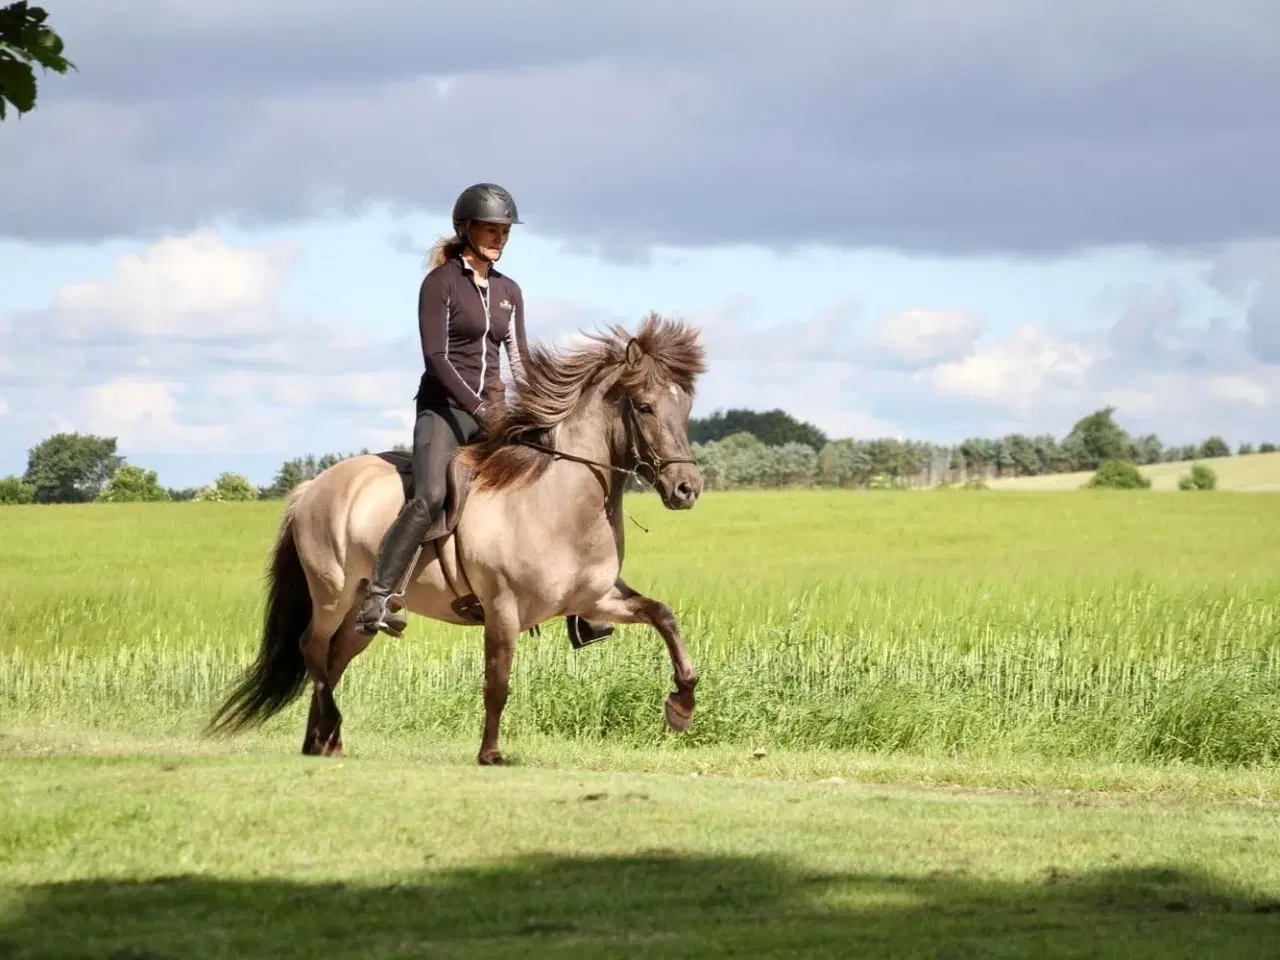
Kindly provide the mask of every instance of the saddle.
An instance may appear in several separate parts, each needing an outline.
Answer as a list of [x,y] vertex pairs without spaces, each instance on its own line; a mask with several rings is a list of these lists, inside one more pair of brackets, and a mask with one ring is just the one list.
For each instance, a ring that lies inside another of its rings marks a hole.
[[[422,545],[433,547],[447,581],[455,596],[451,606],[456,614],[470,624],[484,624],[484,607],[466,582],[468,592],[464,594],[459,591],[449,574],[440,552],[439,541],[445,537],[455,533],[456,525],[472,489],[474,473],[455,455],[446,470],[446,494],[442,510],[422,538]],[[406,502],[415,495],[411,453],[391,449],[376,455],[395,468],[400,479]],[[454,535],[455,563],[463,579],[467,580],[461,557],[459,538]]]

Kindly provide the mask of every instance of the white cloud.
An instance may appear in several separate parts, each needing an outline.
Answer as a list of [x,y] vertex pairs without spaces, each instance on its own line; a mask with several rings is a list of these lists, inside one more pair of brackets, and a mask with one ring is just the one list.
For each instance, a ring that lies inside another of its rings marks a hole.
[[914,308],[900,311],[880,317],[873,326],[869,338],[872,345],[910,366],[931,365],[965,355],[982,331],[983,323],[979,317],[968,311]]
[[1252,378],[1239,376],[1210,376],[1206,383],[1207,391],[1212,398],[1230,403],[1260,408],[1265,408],[1270,405],[1272,394],[1265,386]]
[[1011,339],[978,344],[967,357],[938,365],[929,376],[929,382],[938,391],[991,402],[1026,405],[1050,390],[1078,390],[1096,358],[1084,346],[1060,338],[1038,326],[1026,324],[1018,326]]
[[232,246],[216,233],[206,231],[183,237],[170,237],[119,258],[110,277],[70,283],[57,290],[49,309],[0,317],[0,357],[41,356],[45,361],[38,371],[7,363],[0,376],[15,415],[4,418],[12,452],[59,428],[116,436],[126,456],[277,453],[283,457],[304,452],[316,436],[333,435],[323,443],[339,444],[386,423],[383,411],[400,403],[409,409],[416,379],[412,356],[395,344],[381,343],[364,329],[289,314],[280,301],[300,253],[290,244]]
[[245,248],[231,248],[213,231],[204,231],[187,236],[166,238],[140,252],[121,255],[110,279],[71,283],[58,290],[51,308],[60,316],[59,332],[65,335],[90,335],[110,330],[147,336],[168,335],[212,339],[256,333],[266,329],[289,270],[296,264],[298,252],[292,244],[274,244]]
[[231,433],[231,424],[225,423],[213,425],[183,423],[179,397],[183,391],[181,384],[133,379],[118,379],[84,388],[81,394],[78,421],[86,431],[118,438],[120,449],[139,454],[163,452],[175,449],[193,452],[205,452],[212,448],[223,449]]

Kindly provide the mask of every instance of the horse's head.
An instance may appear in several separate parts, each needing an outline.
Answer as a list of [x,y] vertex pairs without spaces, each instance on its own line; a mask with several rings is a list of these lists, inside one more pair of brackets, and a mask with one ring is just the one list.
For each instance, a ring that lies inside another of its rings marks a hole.
[[702,492],[703,480],[694,460],[687,433],[696,379],[707,367],[696,329],[683,323],[664,320],[650,313],[634,336],[626,339],[616,378],[608,395],[617,401],[623,460],[643,480],[653,485],[668,509],[691,509]]

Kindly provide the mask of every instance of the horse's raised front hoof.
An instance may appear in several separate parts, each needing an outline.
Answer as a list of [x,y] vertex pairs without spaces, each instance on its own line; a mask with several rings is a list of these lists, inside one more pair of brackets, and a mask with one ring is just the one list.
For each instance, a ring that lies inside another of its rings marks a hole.
[[478,763],[483,766],[500,765],[504,764],[504,759],[500,751],[496,749],[482,750],[478,756]]
[[676,694],[670,694],[665,703],[665,717],[668,727],[673,731],[679,733],[687,732],[691,725],[694,712],[692,708],[685,708],[679,701]]

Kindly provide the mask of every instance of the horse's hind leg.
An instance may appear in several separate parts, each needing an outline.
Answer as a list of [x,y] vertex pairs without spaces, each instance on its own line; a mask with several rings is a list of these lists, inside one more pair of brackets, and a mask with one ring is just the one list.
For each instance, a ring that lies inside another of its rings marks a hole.
[[622,623],[648,623],[664,639],[673,667],[676,690],[668,696],[665,705],[665,717],[668,725],[673,731],[684,732],[689,729],[695,709],[695,690],[699,677],[682,640],[676,618],[668,605],[638,593],[619,578],[609,592],[588,609],[577,611],[581,616],[595,620],[609,620]]
[[349,597],[344,596],[345,591],[335,590],[328,584],[312,582],[310,586],[314,598],[312,620],[306,636],[302,641],[303,658],[312,684],[312,694],[302,749],[304,755],[334,755],[340,751],[340,730],[341,716],[333,699],[332,688],[336,681],[331,675],[330,664],[335,643],[340,639],[340,629],[351,619]]
[[341,729],[342,717],[334,698],[334,692],[350,662],[372,642],[373,636],[364,634],[356,630],[356,608],[353,604],[328,645],[327,679],[322,688],[318,686],[312,702],[318,699],[324,711],[325,723],[321,730],[323,737],[322,755],[339,756],[342,751]]

